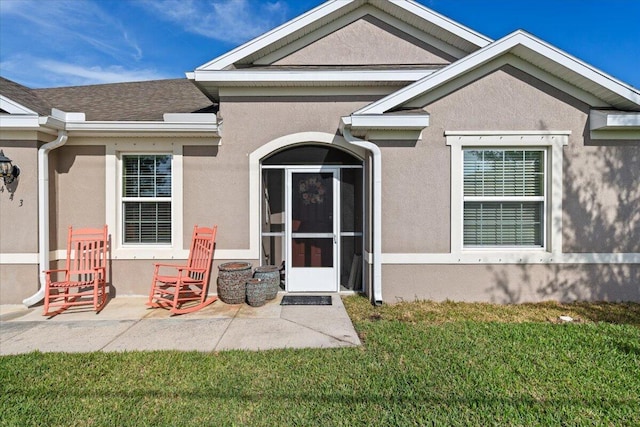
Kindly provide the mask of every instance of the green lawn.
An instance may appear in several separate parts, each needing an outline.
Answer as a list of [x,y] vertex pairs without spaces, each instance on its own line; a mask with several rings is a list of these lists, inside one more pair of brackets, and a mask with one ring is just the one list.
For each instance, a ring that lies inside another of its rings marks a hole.
[[[374,425],[640,425],[640,304],[564,305],[553,304],[508,306],[419,302],[372,308],[363,297],[348,297],[344,301],[365,344],[360,348],[247,352],[236,351],[213,354],[165,352],[67,354],[32,354],[0,357],[0,425],[92,426],[161,425],[329,425],[333,426]],[[556,323],[559,314],[568,314],[579,321],[571,324]]]

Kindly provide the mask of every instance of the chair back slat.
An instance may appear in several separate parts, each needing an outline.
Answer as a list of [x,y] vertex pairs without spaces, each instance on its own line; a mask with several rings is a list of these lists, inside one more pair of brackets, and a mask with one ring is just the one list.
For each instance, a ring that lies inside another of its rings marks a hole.
[[[86,280],[90,279],[96,268],[106,268],[107,264],[107,226],[101,229],[91,229],[89,228],[74,230],[69,226],[69,233],[67,255],[67,281],[72,276],[76,276],[81,280]],[[101,280],[103,278],[104,270],[99,272]]]
[[193,272],[189,273],[191,278],[197,280],[201,280],[206,283],[209,277],[214,249],[217,226],[212,228],[202,227],[198,228],[197,224],[194,228],[187,266],[192,269],[204,269],[202,273]]

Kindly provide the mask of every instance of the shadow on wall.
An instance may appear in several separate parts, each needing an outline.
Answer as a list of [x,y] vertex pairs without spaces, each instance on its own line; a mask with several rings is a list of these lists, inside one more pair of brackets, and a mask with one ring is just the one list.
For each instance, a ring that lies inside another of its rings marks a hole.
[[[564,149],[563,213],[562,223],[563,253],[640,253],[640,142],[593,141],[585,137],[586,145],[570,145]],[[494,282],[487,290],[494,302],[517,303],[533,299],[567,301],[640,301],[640,264],[570,264],[520,265],[507,267],[489,266]]]

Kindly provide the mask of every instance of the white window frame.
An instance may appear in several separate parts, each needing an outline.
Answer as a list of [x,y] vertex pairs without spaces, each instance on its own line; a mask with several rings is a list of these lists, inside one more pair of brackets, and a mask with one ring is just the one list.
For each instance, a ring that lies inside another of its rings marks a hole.
[[[183,148],[182,144],[165,141],[140,141],[138,142],[119,142],[106,145],[106,221],[112,233],[112,258],[117,259],[184,259],[186,251],[183,247]],[[123,155],[172,155],[171,214],[171,243],[148,244],[124,243],[123,230],[123,197],[122,190],[123,168]]]
[[543,226],[542,235],[542,246],[511,245],[480,245],[474,246],[470,245],[464,246],[464,228],[463,231],[463,246],[464,250],[498,250],[518,248],[519,249],[546,249],[547,235],[546,231],[548,226],[547,222],[548,188],[548,149],[539,147],[497,147],[493,146],[471,147],[466,146],[461,148],[463,155],[463,170],[464,168],[464,151],[469,150],[473,150],[484,151],[489,150],[512,151],[534,151],[543,153],[543,192],[542,196],[464,196],[464,177],[463,180],[463,215],[464,217],[464,203],[469,202],[490,203],[494,202],[498,203],[515,202],[542,202],[544,210],[542,222]]
[[[451,146],[451,253],[457,255],[493,252],[530,253],[534,252],[558,254],[562,252],[562,193],[563,171],[563,147],[567,145],[571,131],[511,131],[507,132],[491,131],[446,131],[446,145]],[[475,149],[542,149],[546,150],[545,181],[544,244],[542,248],[517,246],[509,247],[482,247],[464,248],[463,234],[464,220],[463,216],[464,202],[464,149]]]
[[[173,157],[172,153],[164,152],[154,152],[156,153],[143,152],[139,153],[135,152],[122,152],[119,157],[119,175],[120,179],[119,188],[120,191],[118,207],[119,211],[118,216],[120,220],[120,237],[123,247],[171,247],[173,240],[173,219],[171,222],[172,231],[171,242],[144,243],[138,242],[125,242],[124,227],[124,207],[125,203],[134,203],[138,202],[143,203],[147,202],[151,203],[168,202],[173,206],[174,200],[174,196],[173,185],[171,189],[171,196],[167,197],[160,197],[156,196],[150,197],[135,197],[125,196],[122,192],[124,185],[124,157],[159,156],[167,156],[171,157],[171,181],[173,184]],[[173,218],[173,212],[170,217]]]

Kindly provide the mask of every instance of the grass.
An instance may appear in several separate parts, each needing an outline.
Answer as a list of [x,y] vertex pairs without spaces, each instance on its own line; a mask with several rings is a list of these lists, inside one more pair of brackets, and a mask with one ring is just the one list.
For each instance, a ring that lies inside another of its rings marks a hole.
[[[373,308],[363,297],[348,297],[344,302],[365,345],[359,348],[291,350],[256,352],[231,351],[212,354],[189,352],[150,352],[67,354],[31,354],[0,357],[0,425],[92,426],[97,425],[321,425],[342,426],[365,425],[640,425],[640,304],[508,305],[415,302]],[[569,324],[557,324],[558,315],[570,315],[579,321]]]

